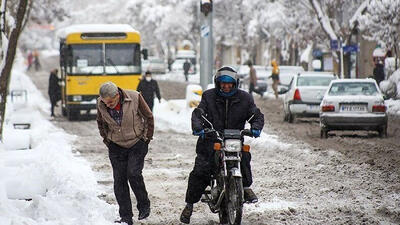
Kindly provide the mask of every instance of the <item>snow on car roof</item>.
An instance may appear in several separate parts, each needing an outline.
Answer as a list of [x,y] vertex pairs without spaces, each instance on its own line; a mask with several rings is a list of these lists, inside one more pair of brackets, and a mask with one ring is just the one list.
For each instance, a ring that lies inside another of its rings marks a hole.
[[76,25],[72,25],[61,29],[57,32],[57,36],[60,38],[64,38],[68,35],[72,33],[79,33],[83,32],[88,33],[95,33],[100,32],[105,33],[126,32],[133,32],[140,33],[133,28],[133,27],[128,24],[78,24]]
[[347,82],[373,82],[371,83],[375,82],[375,80],[370,78],[365,78],[361,79],[341,79],[333,80],[332,83]]
[[335,76],[335,74],[331,72],[324,72],[320,71],[322,72],[316,71],[305,71],[307,72],[302,72],[298,74],[301,76]]

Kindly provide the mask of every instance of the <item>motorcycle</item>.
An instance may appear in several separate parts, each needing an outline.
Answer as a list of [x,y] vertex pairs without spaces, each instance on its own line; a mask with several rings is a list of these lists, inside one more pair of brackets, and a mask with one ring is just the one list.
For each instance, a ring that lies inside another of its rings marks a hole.
[[[240,130],[232,129],[225,129],[222,133],[215,130],[211,122],[204,116],[204,112],[200,108],[196,108],[197,113],[204,121],[208,123],[211,128],[205,128],[204,131],[205,135],[214,135],[216,142],[214,143],[216,170],[214,174],[212,175],[210,184],[203,194],[201,201],[207,203],[212,213],[219,213],[220,224],[240,225],[241,223],[243,212],[244,196],[242,179],[241,166],[240,164],[242,151],[249,151],[251,146],[242,144],[244,136],[254,137],[249,129]],[[247,121],[251,121],[252,117]]]

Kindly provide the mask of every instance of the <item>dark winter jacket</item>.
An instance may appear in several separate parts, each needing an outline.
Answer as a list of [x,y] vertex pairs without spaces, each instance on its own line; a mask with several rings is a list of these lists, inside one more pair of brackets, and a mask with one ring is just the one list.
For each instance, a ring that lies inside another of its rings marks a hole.
[[[264,125],[264,116],[256,106],[252,97],[250,94],[242,90],[238,89],[237,93],[231,97],[225,98],[217,94],[217,90],[214,88],[204,92],[200,103],[198,107],[204,110],[207,118],[213,125],[215,129],[222,132],[225,129],[244,129],[246,121],[254,114],[254,117],[250,120],[251,128],[253,129],[262,130]],[[193,112],[192,117],[192,131],[200,131],[208,126],[199,118]]]
[[50,99],[51,102],[55,103],[62,98],[60,94],[61,92],[59,84],[58,85],[59,79],[55,73],[51,72],[49,78],[49,83],[48,92]]
[[373,71],[374,78],[376,81],[379,86],[379,83],[385,79],[384,68],[385,67],[381,64],[377,64]]
[[142,95],[149,107],[152,109],[154,101],[154,95],[156,95],[159,100],[161,99],[159,87],[157,81],[156,81],[152,79],[150,82],[144,79],[142,79],[139,83],[137,90],[139,93],[140,91]]
[[185,63],[184,61],[183,67],[184,73],[187,74],[191,66],[190,62],[186,61]]

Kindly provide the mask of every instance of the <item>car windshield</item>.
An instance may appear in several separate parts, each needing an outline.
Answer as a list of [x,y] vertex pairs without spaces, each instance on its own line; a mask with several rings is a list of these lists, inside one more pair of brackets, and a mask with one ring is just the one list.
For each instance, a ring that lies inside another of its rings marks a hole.
[[331,76],[325,76],[321,77],[315,76],[299,76],[297,80],[297,86],[329,86],[330,82],[335,78]]
[[375,84],[370,82],[345,82],[341,83],[339,82],[332,84],[332,85],[329,91],[329,95],[337,96],[348,95],[369,95],[367,96],[376,95],[378,92]]

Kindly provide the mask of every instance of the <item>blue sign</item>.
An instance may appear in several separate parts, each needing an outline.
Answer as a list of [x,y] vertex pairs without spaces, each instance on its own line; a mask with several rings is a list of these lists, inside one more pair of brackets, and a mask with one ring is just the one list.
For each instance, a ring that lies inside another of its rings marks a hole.
[[344,53],[351,52],[358,52],[359,50],[359,48],[357,44],[353,45],[351,45],[343,46],[343,51]]
[[330,42],[330,46],[332,51],[337,51],[339,49],[339,45],[338,40],[331,40]]
[[320,49],[314,49],[312,52],[312,56],[315,58],[320,57],[322,57],[323,53]]

